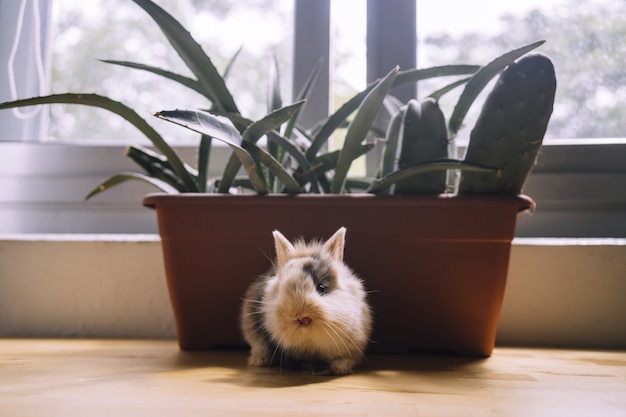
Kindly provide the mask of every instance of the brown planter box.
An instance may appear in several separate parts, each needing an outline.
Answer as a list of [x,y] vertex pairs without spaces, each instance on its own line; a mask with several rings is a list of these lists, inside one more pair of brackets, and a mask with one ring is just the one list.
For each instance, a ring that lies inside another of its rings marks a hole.
[[278,229],[289,239],[297,237],[326,239],[341,226],[347,227],[345,262],[364,280],[374,314],[374,330],[368,351],[381,353],[444,352],[487,357],[492,352],[506,281],[511,246],[517,213],[533,207],[533,201],[525,196],[440,196],[302,195],[234,196],[213,194],[152,194],[145,197],[143,204],[156,209],[170,296],[176,319],[179,344],[185,351],[244,345],[238,323],[241,298],[252,279],[267,270],[274,255],[272,231]]

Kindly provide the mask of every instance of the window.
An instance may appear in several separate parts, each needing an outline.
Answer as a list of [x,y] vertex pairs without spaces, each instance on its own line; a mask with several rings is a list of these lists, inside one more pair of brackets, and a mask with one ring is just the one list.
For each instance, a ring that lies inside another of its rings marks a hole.
[[[151,118],[151,113],[166,109],[207,107],[206,99],[187,88],[156,75],[98,61],[104,59],[150,64],[187,76],[191,75],[158,27],[140,7],[128,0],[54,0],[53,15],[54,38],[51,89],[54,94],[72,91],[96,92],[124,102],[139,110],[151,124],[175,143],[190,138],[195,143],[197,135],[190,135],[175,126]],[[220,0],[159,0],[158,4],[180,21],[189,30],[214,62],[217,68],[223,71],[239,51],[228,80],[243,114],[257,119],[265,113],[266,81],[273,53],[277,58],[281,68],[284,94],[289,93],[293,24],[293,2],[289,0],[224,1]],[[115,141],[125,145],[128,141],[144,140],[143,135],[119,117],[101,110],[82,106],[50,105],[51,116],[48,141]]]
[[[467,2],[458,0],[418,1],[416,15],[411,0],[328,1],[284,0],[262,0],[234,2],[188,0],[182,1],[156,0],[184,22],[193,21],[190,27],[197,38],[206,24],[218,25],[221,41],[216,52],[227,61],[242,43],[255,66],[254,71],[241,59],[240,71],[247,71],[251,84],[257,83],[268,63],[266,47],[271,44],[284,65],[283,74],[294,73],[293,83],[298,86],[320,55],[333,59],[332,80],[320,80],[334,90],[334,97],[346,96],[365,85],[368,65],[364,56],[367,42],[380,41],[384,51],[396,52],[391,58],[368,51],[367,60],[389,70],[403,57],[409,59],[417,37],[417,62],[420,67],[452,62],[485,63],[498,53],[542,37],[549,41],[541,50],[552,57],[557,67],[557,102],[542,154],[525,191],[539,203],[535,215],[520,217],[518,236],[626,236],[626,191],[622,185],[626,179],[623,161],[626,150],[624,115],[626,96],[624,74],[626,23],[623,2],[600,0],[574,4],[574,0],[499,2]],[[1,143],[0,183],[7,192],[0,199],[0,231],[17,232],[79,231],[88,232],[154,232],[153,214],[138,206],[142,195],[149,190],[139,184],[126,186],[84,206],[81,200],[87,190],[110,172],[134,168],[121,157],[121,145],[84,144],[87,139],[123,138],[124,145],[136,132],[114,133],[118,120],[106,121],[107,131],[95,131],[92,121],[82,128],[74,106],[69,115],[53,105],[51,137],[76,140],[73,144],[54,142],[45,144]],[[54,10],[61,13],[68,30],[55,38],[55,47],[78,52],[86,44],[92,57],[143,61],[145,51],[154,52],[154,64],[169,64],[160,41],[142,45],[142,39],[152,39],[159,30],[142,26],[137,22],[149,22],[141,12],[129,12],[135,5],[128,0],[109,0],[91,17],[84,1],[55,0]],[[120,98],[130,101],[136,98],[146,104],[146,112],[154,111],[148,90],[155,89],[152,76],[138,72],[139,81],[129,81],[131,70],[108,65],[91,59],[72,64],[67,56],[59,57],[58,69],[66,74],[74,67],[95,68],[83,85],[69,83],[52,87],[54,92],[94,87],[109,94],[116,85],[121,85]],[[377,31],[372,22],[384,22],[387,16],[417,16],[417,32],[406,25],[388,25]],[[43,16],[50,5],[46,0],[9,2],[16,9],[27,3],[25,17],[32,16],[35,2]],[[225,3],[233,7],[247,22],[239,27],[228,23],[228,10],[217,7]],[[132,33],[120,39],[111,27],[124,19],[131,21]],[[164,86],[167,106],[181,107],[179,93]],[[80,35],[72,29],[82,21],[105,27]],[[232,26],[244,39],[255,39],[251,45],[221,35]],[[313,110],[324,112],[329,100],[329,92],[318,98]],[[334,51],[329,52],[329,13],[333,16]],[[2,2],[1,29],[11,31],[5,23],[7,2]],[[271,34],[269,44],[257,44],[258,33]],[[216,20],[201,12],[210,7],[223,17]],[[114,53],[90,49],[112,42]],[[417,96],[422,98],[433,86],[420,85]],[[93,117],[100,123],[104,112],[94,109]],[[296,45],[293,66],[290,62],[292,39]],[[252,96],[247,104],[253,109],[259,99]],[[95,73],[96,69],[113,74],[108,78]],[[87,37],[100,36],[99,42],[86,42]],[[95,211],[102,222],[94,222],[90,213]],[[61,8],[73,4],[81,13]],[[50,194],[55,187],[62,191],[60,196]],[[257,85],[249,90],[265,94]],[[88,162],[88,154],[93,154],[96,162]],[[291,88],[286,80],[285,95]],[[262,11],[263,19],[254,18]],[[180,128],[171,135],[181,135]],[[27,132],[27,139],[36,136]]]
[[[450,0],[435,2],[420,2],[418,15],[419,57],[420,65],[426,66],[454,62],[486,62],[498,53],[540,39],[548,40],[538,51],[551,57],[555,64],[558,84],[555,106],[546,139],[623,138],[625,131],[624,117],[620,116],[626,103],[626,76],[621,70],[626,60],[623,44],[626,39],[625,3],[602,0],[589,1],[584,4],[571,0],[526,0],[514,2],[479,1],[470,3]],[[475,10],[480,10],[475,19],[467,19]],[[432,19],[434,15],[448,17]]]

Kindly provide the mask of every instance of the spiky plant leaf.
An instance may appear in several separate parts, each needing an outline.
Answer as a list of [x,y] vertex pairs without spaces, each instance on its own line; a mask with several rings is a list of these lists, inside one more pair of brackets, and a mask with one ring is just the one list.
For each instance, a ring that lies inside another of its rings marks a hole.
[[[276,129],[289,118],[293,116],[304,103],[304,101],[300,101],[276,110],[270,113],[257,122],[252,122],[247,119],[239,117],[235,117],[235,123],[239,124],[238,129],[245,127],[242,134],[243,140],[249,141],[255,143],[263,136]],[[219,192],[225,193],[230,187],[230,185],[235,178],[241,166],[241,162],[235,153],[227,162],[220,184]],[[232,121],[231,114],[226,115]]]
[[292,194],[302,193],[302,189],[298,183],[272,155],[252,142],[244,141],[242,145],[251,155],[251,156],[265,165],[270,171],[274,175],[283,183],[287,193]]
[[[295,101],[306,100],[309,98],[313,90],[314,85],[317,79],[322,68],[323,59],[320,59],[316,64],[310,73],[302,88],[296,97]],[[298,118],[302,110],[302,107],[298,112],[291,117],[286,126],[284,134],[285,137],[290,138],[295,127],[297,123]]]
[[191,130],[224,142],[231,148],[243,166],[255,189],[260,194],[266,194],[268,191],[265,182],[257,170],[257,166],[249,153],[241,146],[242,136],[229,120],[221,119],[207,112],[202,111],[180,110],[162,111],[155,114],[155,116],[162,119],[184,127]]
[[[339,161],[341,150],[335,150],[318,155],[311,163],[311,166],[315,175],[321,175],[327,172],[335,169]],[[376,142],[369,142],[371,143],[361,144],[357,153],[356,154],[354,159],[358,158],[364,155],[376,146]]]
[[126,181],[137,180],[148,183],[167,193],[174,194],[178,192],[176,189],[164,181],[144,174],[132,172],[122,172],[112,176],[103,181],[86,195],[85,200],[89,200],[96,195]]
[[158,25],[176,51],[187,66],[207,91],[209,91],[213,102],[217,109],[229,112],[240,113],[233,98],[224,81],[211,60],[205,53],[202,48],[185,28],[173,17],[163,9],[150,0],[132,0],[138,5],[146,11]]
[[445,65],[443,66],[439,66],[420,69],[412,69],[400,71],[399,72],[394,82],[393,87],[400,87],[428,79],[446,76],[457,76],[475,74],[481,67],[476,65]]
[[182,160],[178,155],[162,137],[160,134],[132,109],[120,102],[111,99],[105,96],[101,96],[96,94],[86,94],[66,93],[64,94],[56,94],[19,100],[0,104],[0,109],[46,104],[74,104],[85,105],[102,108],[112,112],[123,118],[142,132],[167,159],[170,164],[185,186],[185,190],[190,192],[197,191],[192,173],[188,172]]
[[316,157],[317,153],[327,144],[328,140],[334,131],[345,124],[347,119],[359,106],[372,88],[368,88],[355,96],[345,103],[334,113],[327,118],[313,137],[310,145],[306,152],[307,159],[312,160]]
[[201,83],[194,79],[173,72],[149,65],[125,61],[109,60],[103,60],[101,62],[112,64],[145,71],[164,77],[180,84],[206,97],[210,100],[212,100],[211,94]]
[[[334,113],[325,120],[318,129],[313,138],[311,145],[306,153],[307,158],[311,161],[326,143],[335,130],[342,126],[350,115],[357,110],[361,103],[370,92],[381,80],[378,80],[371,83],[362,91],[358,93],[345,103]],[[447,65],[421,69],[415,69],[400,71],[393,82],[392,88],[408,85],[423,80],[444,76],[452,76],[474,74],[481,66],[469,65]]]
[[206,192],[207,186],[207,181],[209,165],[210,154],[212,142],[212,137],[206,135],[202,135],[198,149],[197,160],[197,168],[198,172],[197,179],[197,186],[200,192]]
[[240,55],[243,50],[243,45],[238,48],[238,49],[229,61],[224,71],[223,75],[223,79],[226,80],[228,79],[232,70],[237,59]]
[[404,169],[392,172],[386,176],[375,181],[366,192],[377,194],[383,192],[399,181],[405,181],[423,174],[431,172],[453,169],[462,170],[482,172],[497,172],[498,170],[494,168],[452,159],[442,160],[429,162],[417,165]]
[[[171,165],[164,156],[138,145],[130,145],[126,147],[125,155],[131,159],[142,168],[149,176],[154,177],[166,182],[181,192],[185,192],[185,186],[176,174]],[[187,168],[192,172],[191,171],[191,167]]]
[[400,142],[400,136],[402,133],[402,125],[404,114],[406,111],[406,105],[397,113],[396,113],[389,123],[385,138],[386,138],[383,155],[381,163],[380,176],[383,177],[391,173],[396,169],[399,156],[398,146]]
[[442,96],[460,86],[467,83],[471,78],[470,77],[459,80],[458,80],[439,89],[427,96],[434,99],[438,101]]
[[312,171],[311,166],[309,162],[302,151],[289,140],[273,131],[268,133],[268,138],[271,142],[275,143],[284,150],[287,154],[291,156],[298,165],[298,169],[296,173],[294,173],[294,179],[303,178],[299,182],[300,184],[309,183],[311,184],[311,191],[315,193],[319,193],[320,189],[316,178]]
[[275,54],[272,54],[272,57],[268,73],[267,107],[268,114],[273,111],[282,107],[282,98],[280,88],[280,72],[278,62]]
[[494,77],[500,73],[504,68],[513,62],[518,58],[545,43],[545,40],[541,40],[505,53],[478,70],[467,83],[453,111],[448,123],[449,130],[452,136],[456,134],[462,125],[462,123],[471,105],[489,82]]
[[243,140],[249,141],[255,143],[262,137],[271,131],[278,130],[278,128],[295,114],[296,114],[305,102],[305,99],[275,110],[271,112],[258,121],[254,122],[249,126],[246,129],[242,134]]
[[384,98],[390,89],[398,71],[398,67],[395,67],[373,88],[363,101],[348,128],[346,135],[345,141],[340,153],[332,183],[331,192],[338,194],[342,192],[348,172],[353,160],[358,156],[361,145],[365,139],[374,120],[383,102]]

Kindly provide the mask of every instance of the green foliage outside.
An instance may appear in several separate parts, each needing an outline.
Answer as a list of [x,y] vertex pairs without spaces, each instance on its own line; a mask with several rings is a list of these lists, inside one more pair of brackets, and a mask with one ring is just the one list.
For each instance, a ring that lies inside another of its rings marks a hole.
[[546,138],[605,138],[626,136],[626,49],[626,1],[620,0],[584,1],[568,0],[543,12],[537,9],[523,16],[503,16],[503,27],[507,28],[505,32],[492,35],[481,33],[471,33],[455,38],[445,34],[434,35],[424,39],[429,64],[483,62],[497,51],[506,50],[539,39],[547,39],[546,44],[542,46],[541,52],[549,56],[554,62],[559,80],[554,109]]
[[[144,111],[140,115],[153,123],[151,114],[165,108],[194,108],[206,106],[206,99],[173,82],[164,82],[160,76],[104,63],[98,60],[106,59],[146,63],[186,75],[191,75],[182,61],[170,48],[168,42],[155,23],[136,5],[128,0],[56,0],[54,5],[56,16],[53,29],[54,45],[51,87],[52,93],[87,92],[105,95]],[[224,71],[235,53],[242,48],[229,80],[229,87],[238,93],[238,105],[247,116],[257,118],[266,113],[266,86],[272,55],[276,55],[283,72],[283,90],[286,94],[290,88],[286,74],[291,60],[292,24],[291,1],[257,0],[156,0],[158,4],[186,25],[213,60],[220,71]],[[146,143],[145,138],[124,120],[95,108],[80,106],[57,105],[50,107],[50,138],[61,140],[114,140],[121,143],[135,142]],[[169,142],[189,139],[195,144],[198,137],[166,123],[156,121]],[[236,37],[224,37],[222,30],[231,21],[231,17],[248,22],[249,26],[244,29],[234,28],[241,33]],[[266,47],[261,47],[259,41],[250,37],[256,30],[280,34],[271,38]],[[93,129],[103,125],[104,120],[108,129]]]
[[[585,138],[624,137],[626,130],[626,31],[626,1],[602,0],[589,1],[567,0],[544,11],[536,10],[521,16],[502,16],[504,33],[490,34],[476,32],[457,37],[436,33],[421,41],[429,62],[419,67],[447,64],[487,62],[500,52],[540,39],[548,40],[540,51],[554,60],[559,80],[554,110],[546,138]],[[194,95],[175,83],[157,84],[158,76],[101,63],[97,59],[112,59],[145,62],[182,72],[186,70],[176,55],[171,54],[163,36],[155,25],[129,0],[90,0],[94,13],[87,13],[61,8],[54,32],[56,36],[51,92],[88,91],[108,95],[118,100],[145,108],[145,117],[149,119],[150,113],[163,108],[193,108],[204,104],[202,97]],[[204,32],[207,37],[199,39],[220,70],[225,69],[229,60],[239,47],[244,46],[229,83],[230,88],[248,94],[237,93],[242,111],[252,118],[265,113],[265,84],[272,53],[276,53],[282,72],[283,91],[286,97],[290,88],[288,75],[291,50],[292,19],[290,8],[281,7],[292,3],[269,0],[239,0],[225,2],[221,0],[162,0],[158,2],[183,22],[194,22],[191,29],[195,37]],[[140,134],[122,120],[94,109],[80,106],[50,106],[51,118],[50,135],[57,139],[109,140],[115,138],[123,142],[142,139]],[[255,50],[248,37],[257,28],[251,27],[241,33],[241,39],[229,39],[225,43],[219,34],[210,30],[212,20],[200,14],[209,10],[219,21],[242,11],[260,14],[258,30],[282,24],[284,36],[264,51]],[[160,124],[169,140],[184,138],[179,128]],[[449,115],[456,98],[452,93],[441,99],[441,107]],[[107,130],[93,130],[106,116]],[[427,85],[419,92],[425,96],[435,90]],[[336,61],[350,59],[344,52]],[[466,123],[471,126],[474,119],[470,113]],[[342,91],[342,95],[348,97],[355,92]],[[470,133],[461,131],[459,140]],[[153,91],[158,84],[160,91]]]

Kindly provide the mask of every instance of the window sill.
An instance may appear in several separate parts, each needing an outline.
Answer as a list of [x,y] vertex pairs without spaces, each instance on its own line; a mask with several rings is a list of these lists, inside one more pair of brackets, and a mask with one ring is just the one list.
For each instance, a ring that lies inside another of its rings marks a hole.
[[[157,235],[83,234],[21,235],[0,235],[0,337],[175,337],[175,327],[170,307],[162,262],[160,241]],[[496,343],[504,345],[562,346],[592,348],[626,348],[626,304],[622,301],[626,290],[626,239],[533,239],[517,238],[513,242],[506,293]]]

